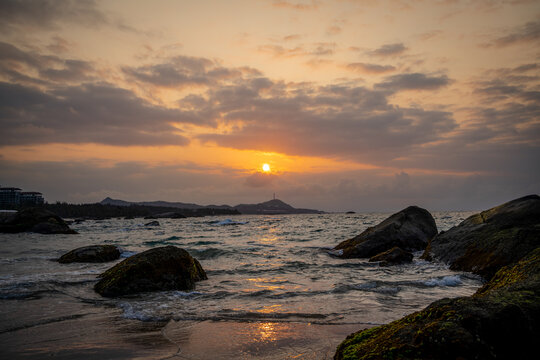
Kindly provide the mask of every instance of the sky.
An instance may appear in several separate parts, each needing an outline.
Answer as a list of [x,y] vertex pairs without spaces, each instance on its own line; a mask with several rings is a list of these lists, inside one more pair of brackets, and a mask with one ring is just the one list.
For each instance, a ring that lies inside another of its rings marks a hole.
[[296,207],[333,211],[396,211],[413,204],[432,210],[482,210],[524,195],[540,193],[540,4],[539,0],[202,0],[194,1],[150,0],[1,0],[0,13],[0,186],[15,186],[27,191],[41,191],[48,202],[92,203],[107,197],[132,201],[158,200],[216,204],[258,203],[276,197]]

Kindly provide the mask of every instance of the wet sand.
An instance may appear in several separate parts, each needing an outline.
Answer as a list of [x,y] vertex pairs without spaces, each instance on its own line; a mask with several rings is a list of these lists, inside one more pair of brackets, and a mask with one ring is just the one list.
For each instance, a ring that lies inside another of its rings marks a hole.
[[336,346],[349,334],[366,325],[324,325],[289,322],[186,321],[150,322],[125,319],[118,308],[74,302],[68,298],[57,297],[53,300],[47,297],[33,300],[1,300],[0,359],[42,359],[46,358],[65,359],[332,359]]

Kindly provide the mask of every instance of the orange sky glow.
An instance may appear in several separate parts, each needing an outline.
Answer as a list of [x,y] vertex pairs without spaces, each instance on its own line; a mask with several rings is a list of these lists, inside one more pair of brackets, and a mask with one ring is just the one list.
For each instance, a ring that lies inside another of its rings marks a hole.
[[[47,201],[96,202],[107,196],[133,201],[158,200],[221,204],[254,203],[270,199],[273,193],[294,206],[332,210],[389,211],[413,204],[433,209],[479,209],[540,190],[540,3],[536,1],[485,0],[471,1],[386,0],[382,1],[340,0],[127,1],[44,1],[6,0],[0,6],[0,121],[4,130],[0,142],[0,185],[42,191]],[[271,171],[262,171],[263,164],[269,164]]]

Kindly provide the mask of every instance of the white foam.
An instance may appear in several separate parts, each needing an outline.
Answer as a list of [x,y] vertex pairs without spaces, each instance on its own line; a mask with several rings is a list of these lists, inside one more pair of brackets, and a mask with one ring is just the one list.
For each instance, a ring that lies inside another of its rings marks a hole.
[[341,250],[330,250],[327,252],[331,255],[338,256],[342,256],[343,254],[343,249],[339,249]]
[[242,225],[247,223],[248,222],[234,221],[230,219],[226,219],[222,221],[220,221],[215,223],[215,225]]
[[445,276],[441,278],[432,278],[427,280],[423,282],[424,285],[433,287],[438,286],[457,286],[461,284],[462,282],[461,277],[458,275],[453,275],[449,276]]
[[122,250],[120,249],[121,252],[120,257],[123,258],[128,258],[138,253],[133,251]]

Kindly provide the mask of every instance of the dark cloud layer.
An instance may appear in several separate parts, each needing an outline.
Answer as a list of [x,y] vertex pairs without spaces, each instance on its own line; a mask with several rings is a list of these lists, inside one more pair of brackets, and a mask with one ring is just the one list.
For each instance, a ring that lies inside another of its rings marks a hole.
[[97,9],[96,2],[92,0],[2,0],[0,3],[0,28],[5,31],[12,30],[16,27],[20,27],[28,29],[54,29],[58,27],[60,22],[64,22],[75,23],[93,27],[109,23],[109,20],[106,15]]
[[382,57],[386,57],[399,55],[406,51],[408,49],[407,48],[404,44],[400,43],[395,43],[393,44],[386,44],[374,50],[369,52],[370,55]]
[[154,106],[135,96],[132,92],[117,88],[109,84],[87,84],[79,86],[58,88],[48,93],[32,88],[14,84],[0,83],[0,123],[4,133],[0,140],[0,145],[38,144],[59,142],[64,143],[98,143],[112,145],[164,145],[168,144],[183,145],[188,143],[188,139],[175,133],[175,128],[169,124],[174,121],[192,121],[191,114],[186,116],[177,110],[171,110]]
[[385,65],[366,63],[362,63],[359,62],[355,63],[351,63],[346,66],[349,70],[361,73],[374,74],[379,74],[391,72],[397,69],[393,66],[389,65]]
[[[30,51],[24,51],[8,43],[0,42],[0,74],[13,81],[19,83],[44,84],[44,81],[50,81],[64,83],[76,82],[84,80],[89,80],[92,76],[95,70],[92,63],[74,59],[65,59],[52,55],[43,55]],[[38,77],[32,79],[28,75],[34,71],[38,73]]]
[[421,73],[409,73],[405,74],[394,75],[386,78],[384,82],[375,85],[376,88],[392,90],[392,91],[409,90],[434,90],[448,85],[452,82],[446,75],[436,76],[428,75]]
[[540,21],[536,21],[532,22],[529,22],[519,28],[514,30],[512,33],[495,39],[491,42],[485,46],[504,47],[516,44],[527,43],[538,43],[540,39]]

